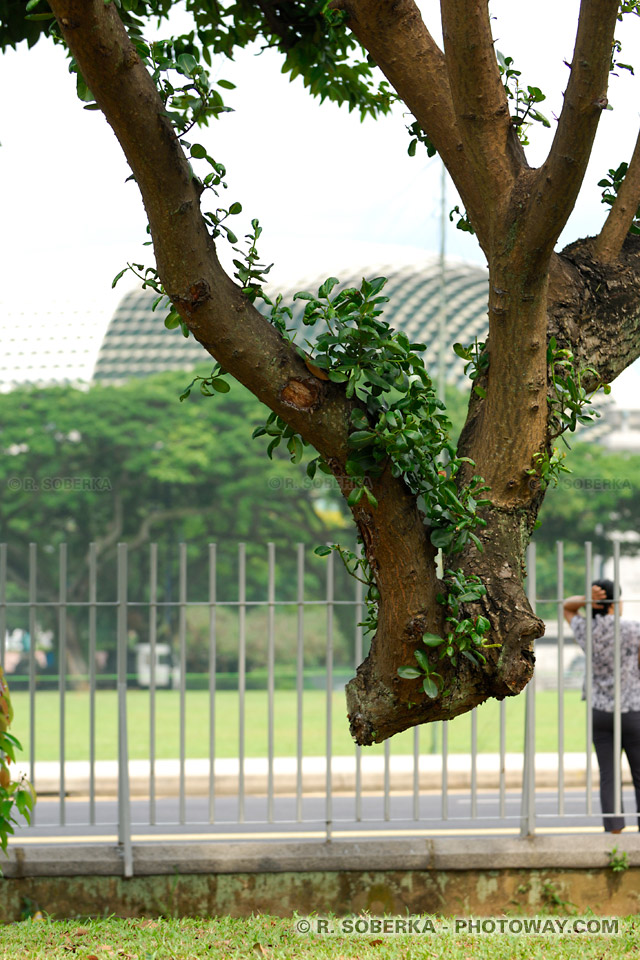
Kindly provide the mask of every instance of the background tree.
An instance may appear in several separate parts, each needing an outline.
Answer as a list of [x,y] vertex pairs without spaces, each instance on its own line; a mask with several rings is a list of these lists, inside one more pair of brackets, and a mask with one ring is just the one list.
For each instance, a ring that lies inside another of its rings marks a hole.
[[[56,600],[59,594],[59,547],[67,543],[67,643],[70,674],[86,674],[87,609],[73,606],[89,598],[88,544],[95,542],[97,599],[112,602],[116,596],[116,550],[120,540],[129,543],[129,594],[132,599],[148,600],[150,542],[159,543],[159,598],[165,601],[178,600],[178,542],[188,542],[190,599],[208,598],[208,543],[217,542],[217,592],[219,600],[237,599],[237,542],[247,541],[247,600],[266,599],[268,572],[264,542],[273,541],[278,549],[278,599],[296,599],[294,539],[312,547],[336,536],[336,528],[321,518],[313,507],[319,493],[329,500],[340,498],[329,477],[314,487],[301,469],[276,449],[271,461],[251,438],[252,429],[263,419],[260,403],[241,386],[212,404],[196,391],[182,405],[177,401],[189,380],[189,373],[165,373],[118,386],[93,385],[89,390],[61,387],[23,389],[0,396],[0,485],[5,493],[0,503],[0,528],[7,545],[7,574],[10,600],[27,600],[29,579],[29,542],[37,542],[38,600]],[[310,596],[323,596],[323,571],[319,560],[315,569],[307,564],[306,588]],[[100,650],[114,649],[113,623],[99,620]],[[147,638],[148,618],[130,610],[130,626],[141,641]],[[171,640],[177,628],[177,609],[165,608],[164,636]],[[55,609],[42,608],[40,628],[57,630]],[[221,631],[220,647],[231,645],[231,628]],[[193,670],[199,663],[196,642],[192,649]],[[9,630],[27,624],[9,621]]]
[[[371,651],[346,691],[352,733],[359,743],[377,742],[410,725],[462,713],[488,697],[519,693],[533,672],[532,642],[543,630],[522,592],[523,556],[549,478],[558,467],[552,445],[559,434],[575,425],[593,388],[610,381],[638,355],[638,274],[640,246],[631,231],[640,199],[640,148],[636,149],[623,180],[613,183],[611,212],[599,237],[575,242],[560,255],[553,250],[578,196],[607,94],[618,16],[638,12],[636,0],[582,0],[564,104],[547,159],[537,168],[529,167],[523,145],[529,120],[541,119],[538,87],[520,88],[511,64],[496,59],[487,0],[441,0],[444,51],[434,42],[413,1],[338,0],[334,3],[186,3],[194,18],[194,33],[159,46],[143,42],[141,17],[168,12],[170,1],[49,0],[60,33],[80,74],[79,94],[101,108],[123,147],[146,206],[160,284],[173,305],[168,321],[190,331],[229,373],[244,384],[276,414],[267,427],[284,431],[292,456],[307,441],[341,483],[363,542],[377,623]],[[225,170],[187,135],[194,125],[225,110],[219,90],[210,84],[203,62],[258,37],[281,50],[291,75],[301,74],[312,93],[377,115],[398,96],[414,114],[416,138],[441,154],[489,265],[489,342],[468,354],[476,380],[458,450],[452,448],[417,346],[392,333],[380,318],[382,280],[334,295],[333,279],[316,293],[305,291],[307,323],[323,329],[309,354],[292,345],[281,303],[267,303],[268,319],[256,310],[265,273],[256,251],[260,228],[254,220],[247,250],[236,259],[236,283],[221,268],[214,242],[221,237],[237,242],[228,221],[238,207],[207,209],[209,189],[221,189]],[[436,547],[445,552],[445,579],[436,577]],[[9,4],[5,42],[12,38],[16,4]],[[377,87],[371,80],[371,60],[388,79]],[[185,152],[203,167],[196,177]],[[437,467],[447,450],[448,467]]]

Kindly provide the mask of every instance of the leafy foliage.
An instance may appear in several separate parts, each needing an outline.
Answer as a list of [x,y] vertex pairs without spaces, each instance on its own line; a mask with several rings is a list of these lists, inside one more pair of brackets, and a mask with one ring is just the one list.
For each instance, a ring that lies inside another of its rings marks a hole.
[[529,145],[527,133],[532,121],[541,123],[545,127],[550,128],[550,123],[546,116],[539,111],[535,105],[543,102],[546,98],[539,87],[527,85],[525,90],[520,84],[521,71],[515,69],[513,65],[513,58],[496,51],[498,65],[508,99],[513,101],[515,112],[512,118],[512,122],[523,145]]
[[[186,9],[195,22],[193,31],[150,46],[142,38],[148,20],[167,20],[174,0],[112,0],[140,54],[158,74],[159,88],[166,94],[174,123],[182,129],[228,110],[214,84],[210,84],[206,70],[219,55],[233,60],[235,52],[258,41],[266,48],[276,48],[283,56],[282,72],[289,75],[292,81],[299,77],[312,96],[346,106],[350,111],[358,110],[362,119],[388,113],[395,98],[386,81],[375,78],[373,65],[365,52],[346,27],[344,12],[332,10],[327,0],[290,0],[285,4],[257,3],[246,0],[187,0]],[[14,45],[26,38],[31,45],[51,31],[52,18],[43,0],[30,0],[26,21],[24,0],[0,0],[0,49]],[[177,85],[167,76],[169,70],[181,75],[184,81]]]
[[449,213],[449,218],[450,222],[454,222],[454,218],[457,214],[458,218],[456,224],[456,228],[464,232],[467,232],[474,235],[475,231],[469,219],[467,211],[461,211],[459,205],[455,205]]
[[[353,479],[355,491],[350,505],[354,506],[364,497],[375,507],[373,495],[365,482],[366,478],[379,476],[388,460],[394,477],[402,476],[409,489],[420,498],[434,545],[452,553],[460,551],[470,539],[480,548],[480,542],[472,530],[483,523],[476,511],[489,502],[481,497],[486,488],[480,477],[474,475],[468,487],[458,491],[455,478],[466,459],[458,457],[449,437],[450,424],[420,355],[425,345],[411,343],[405,333],[395,331],[381,318],[382,306],[389,299],[381,294],[387,278],[363,279],[360,289],[347,287],[332,298],[331,293],[338,284],[337,278],[331,277],[319,288],[317,296],[307,291],[296,293],[295,298],[307,300],[302,323],[308,326],[324,325],[314,342],[308,341],[311,362],[333,382],[344,383],[347,397],[360,402],[351,415],[352,427],[345,473]],[[448,457],[447,467],[441,464],[443,453]]]
[[423,690],[431,698],[436,698],[442,691],[442,677],[435,669],[434,654],[437,649],[437,658],[441,660],[446,657],[456,666],[461,655],[476,667],[487,661],[481,650],[501,645],[488,643],[487,636],[491,626],[490,621],[481,614],[471,618],[463,614],[463,604],[476,602],[486,595],[486,590],[479,577],[466,575],[461,569],[448,569],[444,581],[447,586],[446,594],[440,593],[437,598],[438,602],[446,607],[447,615],[445,621],[448,625],[444,638],[436,634],[424,633],[420,646],[413,652],[418,666],[403,666],[398,669],[398,674],[405,679],[423,678]]
[[[628,169],[628,164],[625,161],[616,168],[610,168],[607,175],[598,182],[598,186],[603,187],[601,202],[610,206],[614,204],[618,193]],[[640,206],[639,206],[629,232],[636,235],[640,235]]]
[[20,813],[28,823],[35,803],[35,792],[29,782],[23,777],[19,780],[13,780],[9,764],[16,762],[16,751],[22,749],[20,742],[7,731],[13,721],[13,710],[9,689],[1,666],[0,668],[0,848],[6,853],[9,836],[15,834],[14,826],[17,822],[14,816],[15,812]]
[[408,149],[409,156],[415,156],[418,143],[420,143],[426,148],[428,158],[436,155],[436,149],[428,134],[423,129],[418,121],[415,119],[413,123],[407,126],[407,130],[411,137]]
[[[464,371],[471,381],[474,381],[486,374],[489,366],[489,355],[484,342],[479,340],[475,337],[473,343],[466,347],[459,343],[454,344],[453,349],[457,356],[466,361]],[[483,399],[486,395],[486,391],[480,385],[476,383],[473,388],[475,393]]]
[[[593,396],[602,388],[605,394],[609,394],[611,389],[609,385],[601,382],[597,371],[591,364],[581,368],[576,367],[574,355],[570,350],[558,348],[556,337],[551,337],[548,344],[547,356],[550,392],[548,399],[549,409],[550,438],[554,438],[561,435],[566,431],[574,432],[578,424],[586,424],[601,415],[596,409],[586,410],[592,403]],[[595,377],[598,385],[590,391],[586,390],[583,384],[584,377]]]

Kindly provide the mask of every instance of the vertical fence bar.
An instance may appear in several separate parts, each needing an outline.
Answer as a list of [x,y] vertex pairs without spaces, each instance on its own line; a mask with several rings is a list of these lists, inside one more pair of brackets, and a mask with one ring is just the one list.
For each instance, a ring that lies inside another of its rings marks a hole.
[[[536,821],[535,800],[535,672],[526,689],[524,749],[523,764],[523,780],[521,810],[521,819],[520,836],[534,836]],[[527,549],[526,563],[527,569],[527,594],[531,608],[535,613],[536,603],[536,548],[535,543],[530,543]]]
[[7,629],[6,624],[7,620],[6,615],[7,611],[6,602],[7,562],[7,543],[0,543],[0,668],[4,669],[6,636]]
[[442,723],[442,764],[441,775],[442,779],[441,786],[441,817],[444,821],[448,819],[448,721],[444,720]]
[[212,542],[209,546],[209,823],[215,823],[215,760],[216,754],[215,735],[216,731],[215,726],[216,717],[215,712],[217,659],[217,637],[216,633],[217,625],[217,546]]
[[[363,585],[360,579],[356,579],[355,584],[355,670],[363,660],[363,628],[359,625],[363,619]],[[355,818],[358,823],[362,820],[362,747],[356,743],[355,748]],[[362,558],[362,544],[358,543],[356,549],[357,557]]]
[[500,744],[499,792],[499,814],[500,818],[506,817],[506,705],[503,699],[499,704]]
[[477,816],[478,797],[477,799],[477,709],[473,708],[471,712],[471,818],[476,820]]
[[333,685],[333,628],[334,572],[334,555],[332,551],[327,559],[326,599],[327,603],[326,678],[326,794],[325,803],[326,837],[327,841],[331,840],[332,828],[332,709]]
[[127,552],[127,543],[119,543],[117,549],[117,667],[118,687],[117,691],[118,705],[118,841],[123,850],[124,866],[124,877],[133,877],[133,863],[131,841],[131,822],[128,753],[127,700]]
[[303,813],[302,794],[303,730],[303,693],[304,671],[304,544],[298,542],[297,547],[297,633],[296,656],[296,820],[301,822]]
[[413,819],[418,821],[420,814],[420,790],[419,773],[420,747],[419,726],[415,725],[413,731],[413,788],[412,792],[413,812]]
[[245,816],[245,709],[246,661],[246,546],[243,542],[238,545],[239,579],[239,642],[238,665],[238,746],[238,823],[244,822]]
[[614,762],[614,814],[620,815],[622,811],[621,780],[621,676],[620,625],[620,543],[617,539],[614,543],[614,718],[613,740]]
[[557,646],[558,700],[558,779],[557,783],[558,795],[558,816],[564,816],[564,562],[563,541],[557,541]]
[[89,547],[89,692],[89,824],[94,825],[96,821],[95,798],[96,724],[96,675],[97,639],[97,555],[95,542],[90,542]]
[[[36,753],[36,722],[35,711],[36,667],[35,655],[36,615],[37,579],[37,547],[36,543],[29,543],[29,633],[30,637],[29,650],[29,738],[30,770],[30,782],[37,791],[35,771]],[[36,811],[34,807],[30,823],[35,824]]]
[[157,602],[158,574],[157,561],[158,557],[157,544],[153,542],[150,546],[149,595],[149,662],[150,666],[149,685],[149,823],[154,826],[156,822],[156,676],[157,650]]
[[180,669],[179,709],[180,717],[179,740],[179,822],[183,825],[186,821],[186,635],[187,571],[187,546],[183,542],[179,544],[179,647]]
[[592,542],[585,542],[585,596],[586,642],[585,695],[587,707],[586,714],[587,719],[586,728],[586,810],[588,816],[593,814],[592,791],[592,683],[593,679],[592,668],[592,656],[593,652],[592,637],[592,599],[591,586],[593,565],[592,556]]
[[384,741],[384,815],[384,820],[386,821],[390,819],[390,741],[388,739]]
[[275,544],[271,542],[268,545],[268,620],[267,643],[268,689],[268,762],[267,817],[268,822],[272,824],[274,817],[274,707],[275,637]]
[[[58,612],[58,649],[59,671],[59,764],[60,768],[59,781],[59,825],[65,826],[65,711],[67,659],[67,592],[67,544],[62,542],[59,546],[59,589]],[[31,644],[35,646],[35,636],[31,636]]]

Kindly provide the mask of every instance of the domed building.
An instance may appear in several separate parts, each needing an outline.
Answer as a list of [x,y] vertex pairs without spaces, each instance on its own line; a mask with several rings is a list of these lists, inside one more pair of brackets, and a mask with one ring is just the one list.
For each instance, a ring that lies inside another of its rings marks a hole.
[[[483,340],[487,331],[488,271],[475,264],[447,259],[442,277],[439,258],[432,256],[406,263],[390,262],[350,267],[340,275],[341,286],[359,286],[363,278],[388,277],[384,292],[389,298],[384,310],[384,317],[394,328],[403,330],[412,341],[426,344],[425,363],[435,383],[442,377],[447,384],[468,391],[469,381],[464,372],[465,362],[453,352],[453,345],[457,342],[467,345],[476,339]],[[188,370],[207,361],[208,355],[193,337],[185,339],[179,330],[167,330],[164,325],[164,311],[151,309],[157,296],[154,291],[140,289],[128,293],[119,304],[101,344],[93,375],[95,381],[115,384],[162,371],[183,369]],[[303,277],[292,287],[277,290],[267,287],[267,291],[273,298],[279,291],[293,312],[292,325],[300,330],[299,342],[311,336],[310,329],[301,325],[305,302],[293,299],[295,292],[302,290],[316,291],[328,276],[315,274]],[[619,412],[609,398],[599,397],[596,406],[608,415],[581,429],[582,439],[602,439],[617,426]],[[610,414],[616,423],[608,425]]]
[[[124,297],[114,315],[101,345],[92,379],[104,383],[115,383],[165,370],[187,369],[206,360],[206,352],[192,337],[185,340],[178,331],[167,331],[163,323],[164,313],[159,309],[154,313],[151,308],[157,295],[152,291],[136,290]],[[425,362],[435,380],[439,353],[440,306],[443,301],[441,276],[437,257],[427,257],[422,261],[401,265],[390,263],[352,267],[341,273],[341,286],[359,286],[363,277],[370,278],[384,276],[388,278],[384,293],[390,298],[384,312],[385,319],[395,328],[404,330],[411,340],[427,344]],[[464,375],[464,361],[455,355],[451,347],[457,341],[467,343],[484,336],[487,328],[487,271],[477,265],[448,260],[446,264],[444,279],[444,303],[446,375],[447,382],[466,386],[468,382]],[[280,291],[293,312],[293,325],[302,330],[301,342],[310,335],[309,329],[302,326],[303,301],[293,301],[294,294],[300,290],[316,291],[327,275],[310,275],[303,278],[294,286],[276,291],[267,286],[270,297]]]

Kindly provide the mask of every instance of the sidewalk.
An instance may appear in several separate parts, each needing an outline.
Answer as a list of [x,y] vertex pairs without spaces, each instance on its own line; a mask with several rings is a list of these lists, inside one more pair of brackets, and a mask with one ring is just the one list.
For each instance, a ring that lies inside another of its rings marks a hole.
[[[206,796],[209,792],[210,763],[208,759],[185,759],[186,793],[191,796]],[[276,757],[273,762],[274,794],[279,795],[295,795],[297,787],[297,766],[295,757]],[[157,796],[177,796],[179,792],[180,762],[172,759],[155,761],[155,791]],[[408,793],[414,789],[413,755],[390,756],[389,781],[391,791]],[[324,757],[304,757],[302,763],[302,789],[305,794],[324,794],[326,789],[326,762]],[[337,756],[332,759],[332,792],[337,793],[354,793],[356,781],[356,757]],[[450,790],[469,790],[472,782],[471,756],[467,754],[450,754],[447,763],[447,785]],[[239,759],[215,759],[215,791],[217,795],[236,795],[238,790]],[[421,792],[442,792],[442,763],[440,755],[422,755],[419,759],[419,788]],[[363,792],[380,792],[384,790],[385,777],[384,756],[362,756],[361,765],[361,788]],[[245,794],[265,795],[268,788],[268,759],[248,757],[245,761]],[[476,761],[476,784],[479,789],[500,789],[500,754],[478,754]],[[65,762],[65,792],[67,796],[86,797],[89,791],[89,762]],[[58,762],[35,762],[35,788],[40,795],[58,794],[60,787],[60,768]],[[558,754],[540,752],[536,757],[536,788],[558,788]],[[115,796],[117,792],[117,761],[98,761],[95,765],[95,796]],[[584,753],[564,753],[563,768],[565,787],[584,787],[586,783],[586,757]],[[129,764],[131,796],[149,796],[150,764],[148,760],[131,760]],[[504,778],[506,789],[521,789],[523,754],[509,752],[505,755]],[[623,757],[622,772],[623,785],[632,783],[627,762]],[[598,767],[594,756],[592,767],[592,787],[598,786]],[[17,764],[17,771],[29,774],[28,765]]]

